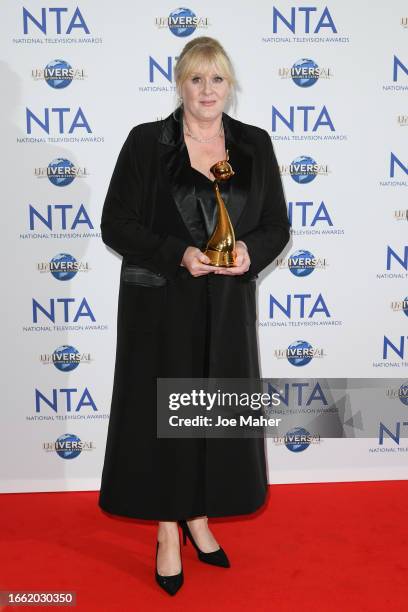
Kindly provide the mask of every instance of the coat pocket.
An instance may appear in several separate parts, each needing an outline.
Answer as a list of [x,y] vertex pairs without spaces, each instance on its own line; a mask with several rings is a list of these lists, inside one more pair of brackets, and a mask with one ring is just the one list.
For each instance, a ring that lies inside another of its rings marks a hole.
[[121,271],[120,303],[118,314],[118,320],[119,328],[125,333],[128,340],[135,337],[128,332],[134,331],[138,335],[158,331],[160,324],[164,317],[167,287],[167,279],[163,276],[134,264],[124,264]]
[[127,264],[122,267],[121,274],[121,280],[125,283],[147,287],[161,287],[166,285],[167,281],[165,277],[148,269],[132,264]]

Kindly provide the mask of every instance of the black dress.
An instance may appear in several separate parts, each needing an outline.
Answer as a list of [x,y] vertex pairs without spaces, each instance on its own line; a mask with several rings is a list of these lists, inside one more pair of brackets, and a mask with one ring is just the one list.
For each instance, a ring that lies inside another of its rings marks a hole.
[[[197,247],[204,251],[208,240],[216,227],[218,216],[218,208],[215,197],[213,181],[191,166],[187,154],[184,158],[185,171],[194,187],[195,199],[191,200],[192,205],[191,218],[194,219],[196,229],[201,232],[201,243],[197,242]],[[207,439],[204,437],[191,440],[190,444],[196,445],[197,450],[196,461],[197,469],[196,473],[195,498],[192,507],[194,514],[187,517],[201,516],[207,514],[206,493],[206,463]],[[209,345],[209,340],[211,336],[210,319],[211,300],[210,285],[207,281],[206,296],[207,300],[206,311],[204,359],[202,366],[202,376],[205,378],[209,376],[209,360],[210,356]],[[219,182],[219,189],[222,198],[227,208],[230,182]]]

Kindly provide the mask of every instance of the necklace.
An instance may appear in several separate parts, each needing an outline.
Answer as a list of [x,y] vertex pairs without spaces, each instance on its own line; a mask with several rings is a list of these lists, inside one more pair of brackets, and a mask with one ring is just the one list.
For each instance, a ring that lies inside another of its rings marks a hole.
[[204,139],[193,135],[185,119],[183,119],[183,122],[184,132],[193,139],[201,143],[207,143],[212,141],[219,137],[222,134],[223,130],[223,124],[221,119],[221,122],[220,128],[217,134],[209,138]]

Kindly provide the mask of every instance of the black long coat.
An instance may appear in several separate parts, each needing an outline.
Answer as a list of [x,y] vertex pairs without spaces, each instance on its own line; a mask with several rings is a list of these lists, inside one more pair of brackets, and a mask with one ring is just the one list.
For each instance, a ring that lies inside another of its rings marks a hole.
[[[247,245],[251,261],[249,272],[239,276],[209,275],[194,278],[180,263],[187,246],[203,247],[202,230],[193,213],[196,200],[191,174],[187,172],[189,159],[182,132],[181,111],[177,110],[166,119],[139,125],[131,130],[119,154],[103,208],[101,226],[103,242],[123,256],[118,307],[116,359],[110,419],[99,501],[100,508],[114,514],[144,519],[174,520],[201,515],[222,516],[252,513],[264,503],[268,491],[264,439],[180,439],[156,438],[156,377],[228,377],[243,378],[259,376],[258,350],[256,331],[256,275],[277,257],[289,240],[289,224],[279,170],[270,138],[266,131],[223,115],[226,144],[235,175],[231,180],[227,207],[237,240],[242,239]],[[132,264],[157,273],[164,284],[143,286],[132,272]]]

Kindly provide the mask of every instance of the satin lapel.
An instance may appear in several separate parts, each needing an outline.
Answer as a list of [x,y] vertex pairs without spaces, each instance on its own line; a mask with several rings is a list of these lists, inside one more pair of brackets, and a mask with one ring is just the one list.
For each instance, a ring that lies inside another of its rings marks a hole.
[[202,245],[206,238],[204,230],[196,213],[196,196],[195,187],[189,167],[189,159],[187,149],[183,142],[181,145],[165,147],[167,148],[162,157],[167,173],[172,195],[183,221],[193,240],[193,244],[196,246]]
[[[195,213],[196,207],[196,196],[195,187],[190,169],[190,163],[187,148],[183,140],[181,120],[182,114],[180,107],[163,121],[163,127],[159,139],[162,149],[162,160],[167,173],[169,183],[174,201],[186,227],[196,245],[201,245],[204,238],[202,223],[198,223],[198,217]],[[226,204],[231,221],[235,230],[247,202],[251,184],[253,159],[250,152],[242,141],[240,124],[224,113],[223,118],[225,131],[226,147],[228,149],[230,162],[235,174],[230,180],[230,188]]]
[[159,141],[161,149],[161,160],[166,173],[172,196],[181,217],[192,239],[192,244],[197,246],[202,244],[205,237],[203,229],[197,222],[197,215],[194,215],[196,204],[196,199],[195,188],[189,167],[189,161],[188,152],[184,140],[182,132],[182,112],[180,106],[173,113],[163,120],[162,129],[159,137]]

